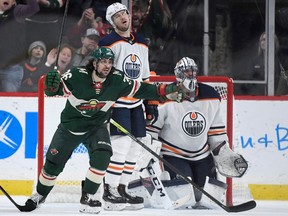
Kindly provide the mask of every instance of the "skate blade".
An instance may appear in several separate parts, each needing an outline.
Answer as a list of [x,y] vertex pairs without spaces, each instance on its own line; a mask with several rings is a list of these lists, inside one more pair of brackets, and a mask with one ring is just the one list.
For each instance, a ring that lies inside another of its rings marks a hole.
[[139,210],[144,208],[144,204],[142,203],[138,204],[127,204],[127,207],[126,205],[125,210]]
[[80,208],[79,212],[84,213],[95,214],[99,214],[101,212],[102,208],[103,207],[91,207],[87,205],[83,205],[83,203]]
[[121,211],[125,209],[127,205],[127,203],[116,203],[104,202],[104,210],[109,211]]

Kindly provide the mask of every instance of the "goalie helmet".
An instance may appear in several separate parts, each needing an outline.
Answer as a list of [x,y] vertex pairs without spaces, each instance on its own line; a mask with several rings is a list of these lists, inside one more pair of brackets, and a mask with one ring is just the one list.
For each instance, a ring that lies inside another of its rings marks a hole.
[[194,60],[188,57],[184,57],[179,61],[178,61],[174,69],[174,71],[177,81],[182,83],[182,84],[185,88],[187,92],[186,94],[190,101],[195,101],[195,93],[197,85],[197,81],[198,67]]
[[129,12],[126,6],[120,3],[116,2],[117,3],[114,3],[108,6],[107,10],[106,11],[106,20],[114,27],[115,27],[114,23],[112,19],[113,15],[114,15],[120,11],[125,10],[126,10],[127,14],[129,14]]
[[99,48],[92,52],[91,56],[98,62],[101,59],[111,59],[113,63],[115,57],[113,52],[110,48],[102,47],[100,48]]

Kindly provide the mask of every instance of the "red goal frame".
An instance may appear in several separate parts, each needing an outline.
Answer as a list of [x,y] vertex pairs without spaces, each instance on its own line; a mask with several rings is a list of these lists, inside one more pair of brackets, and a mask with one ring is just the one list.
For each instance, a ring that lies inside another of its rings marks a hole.
[[[198,82],[219,83],[226,83],[227,87],[227,126],[227,133],[229,140],[230,148],[233,149],[233,111],[234,89],[233,81],[231,78],[223,76],[198,76]],[[45,83],[44,85],[45,74],[39,79],[38,88],[39,88],[38,93],[38,141],[37,164],[37,176],[39,176],[42,167],[44,162],[44,111],[45,113],[44,104],[45,95],[44,91]],[[226,196],[226,201],[227,205],[231,206],[233,205],[232,192],[232,178],[226,178],[226,182],[228,185]],[[175,76],[151,76],[150,79],[151,82],[172,82],[176,81]]]

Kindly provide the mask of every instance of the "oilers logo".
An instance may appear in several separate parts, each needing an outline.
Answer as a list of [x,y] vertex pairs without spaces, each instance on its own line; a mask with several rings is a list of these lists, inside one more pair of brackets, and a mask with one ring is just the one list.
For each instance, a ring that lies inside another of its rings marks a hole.
[[125,74],[125,75],[131,79],[138,79],[140,76],[140,69],[142,64],[139,57],[138,56],[134,54],[130,54],[125,58],[123,62],[123,66],[122,67]]
[[196,137],[202,134],[204,131],[206,127],[206,120],[202,113],[195,111],[197,112],[190,112],[185,115],[182,121],[182,128],[183,130],[187,135],[192,137]]
[[22,129],[21,125],[15,116],[14,116],[10,113],[3,111],[0,110],[0,159],[8,158],[9,157],[15,153],[19,148],[21,144],[23,135]]

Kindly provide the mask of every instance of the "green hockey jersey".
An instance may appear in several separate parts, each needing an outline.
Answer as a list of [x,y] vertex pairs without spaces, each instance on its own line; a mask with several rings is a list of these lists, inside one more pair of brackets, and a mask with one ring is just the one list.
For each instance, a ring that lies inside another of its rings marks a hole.
[[68,95],[66,104],[61,114],[61,122],[65,128],[75,133],[81,133],[89,131],[93,127],[102,125],[108,123],[112,107],[116,100],[121,97],[126,96],[142,99],[149,99],[158,100],[159,96],[157,92],[157,87],[154,85],[141,82],[129,79],[120,71],[113,68],[105,80],[101,82],[94,82],[91,73],[84,68],[76,67],[61,75],[62,80],[59,91],[54,95]]

